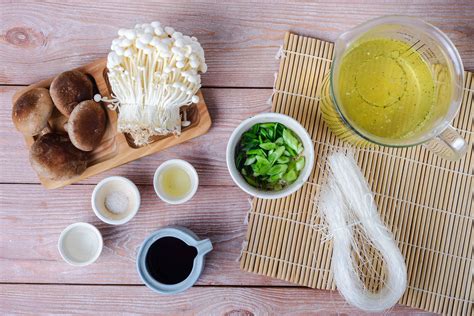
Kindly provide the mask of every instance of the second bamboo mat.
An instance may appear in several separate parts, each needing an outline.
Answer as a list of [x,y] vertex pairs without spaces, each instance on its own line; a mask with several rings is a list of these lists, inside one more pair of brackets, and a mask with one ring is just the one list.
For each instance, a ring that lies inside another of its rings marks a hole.
[[[393,234],[406,261],[408,272],[408,288],[399,303],[406,305],[448,315],[472,315],[474,289],[472,276],[474,235],[473,230],[473,156],[472,147],[473,133],[474,75],[466,71],[462,107],[452,124],[469,143],[468,154],[460,161],[450,162],[437,157],[421,146],[406,148],[392,148],[354,149],[355,158],[372,188],[382,219]],[[287,33],[281,53],[281,63],[273,94],[273,111],[286,114],[295,118],[308,130],[314,142],[315,154],[315,167],[307,183],[297,192],[286,198],[275,200],[254,199],[248,217],[248,231],[240,263],[243,270],[277,278],[301,285],[321,289],[336,289],[331,272],[332,243],[324,240],[324,235],[318,227],[320,219],[314,206],[314,200],[324,179],[324,163],[326,155],[337,148],[346,148],[345,144],[332,135],[323,121],[319,110],[323,77],[329,72],[333,54],[333,44],[316,39]],[[378,282],[375,273],[372,278],[366,279],[366,283],[376,290]],[[382,265],[376,261],[378,271]]]

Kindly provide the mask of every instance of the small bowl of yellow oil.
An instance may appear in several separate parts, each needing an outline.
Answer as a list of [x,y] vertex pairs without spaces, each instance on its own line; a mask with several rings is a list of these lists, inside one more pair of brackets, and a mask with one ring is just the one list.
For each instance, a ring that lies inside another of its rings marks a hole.
[[154,188],[156,193],[161,200],[170,204],[181,204],[190,200],[195,194],[197,190],[199,182],[198,174],[193,166],[185,160],[177,159],[171,159],[161,164],[154,173]]

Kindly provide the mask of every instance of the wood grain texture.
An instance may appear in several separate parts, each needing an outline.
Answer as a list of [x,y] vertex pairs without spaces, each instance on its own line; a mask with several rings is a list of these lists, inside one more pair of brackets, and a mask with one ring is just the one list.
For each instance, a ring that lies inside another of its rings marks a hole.
[[[237,288],[195,287],[183,293],[173,296],[163,296],[152,292],[144,286],[74,286],[52,285],[0,285],[0,290],[2,294],[2,304],[0,304],[0,313],[9,313],[13,310],[17,313],[40,314],[54,313],[59,314],[69,314],[73,311],[82,314],[93,314],[109,315],[138,313],[139,314],[169,315],[305,315],[314,314],[325,315],[338,313],[344,315],[361,315],[362,313],[351,307],[335,292],[298,288]],[[390,315],[405,315],[409,312],[413,315],[433,315],[429,313],[397,305],[390,311]]]
[[[11,125],[11,97],[18,87],[1,85],[27,85],[105,56],[118,28],[158,20],[198,37],[204,47],[209,70],[203,77],[203,84],[208,87],[262,87],[271,88],[279,63],[274,57],[287,30],[332,41],[342,32],[368,19],[387,14],[403,14],[419,16],[441,28],[453,41],[460,51],[466,69],[474,70],[474,2],[470,1],[368,1],[279,1],[254,3],[243,1],[224,2],[208,1],[185,2],[181,1],[24,1],[0,0],[0,184],[0,239],[0,282],[35,283],[58,283],[62,284],[0,284],[0,314],[84,313],[117,314],[125,313],[231,315],[337,313],[354,315],[359,313],[345,303],[337,293],[291,287],[289,283],[241,271],[236,261],[246,229],[243,221],[248,208],[247,196],[234,186],[225,166],[225,149],[229,135],[242,119],[271,108],[265,103],[272,91],[268,89],[202,89],[214,124],[208,134],[151,156],[130,163],[63,189],[48,191],[42,188],[28,161],[28,154],[21,136]],[[180,295],[169,297],[157,295],[142,286],[135,271],[134,260],[137,247],[146,236],[157,228],[172,223],[188,226],[202,237],[210,237],[215,246],[198,286]],[[109,175],[123,175],[138,183],[143,197],[143,206],[136,218],[126,225],[114,227],[103,224],[92,213],[89,198],[95,183]],[[193,201],[179,207],[166,205],[157,199],[150,184],[154,170],[162,161],[177,157],[185,159],[196,165],[202,185]],[[85,221],[97,224],[105,238],[104,251],[98,262],[86,268],[74,268],[61,261],[56,248],[57,239],[61,230],[74,221]],[[391,311],[396,314],[428,314],[417,310],[397,306]],[[289,286],[282,288],[269,287],[274,285]],[[95,285],[70,285],[75,283]],[[263,288],[248,288],[254,285]]]
[[[2,184],[0,188],[0,230],[1,234],[0,253],[0,282],[39,283],[126,284],[141,284],[135,265],[135,260],[138,249],[144,239],[155,230],[168,225],[181,225],[189,228],[202,238],[210,238],[214,245],[214,250],[207,256],[206,268],[198,284],[217,285],[251,285],[290,284],[244,272],[239,269],[238,259],[246,227],[243,221],[250,206],[247,195],[236,187],[200,187],[191,202],[178,206],[169,205],[161,201],[156,195],[152,186],[139,186],[142,202],[139,212],[131,222],[121,226],[111,226],[101,222],[94,214],[90,205],[90,197],[93,189],[92,185],[70,186],[54,191],[44,189],[37,185],[10,185]],[[104,250],[96,263],[85,268],[72,267],[62,261],[57,248],[57,241],[60,233],[67,225],[79,221],[93,223],[101,232],[104,239]]]
[[352,27],[365,21],[382,15],[397,14],[418,16],[439,27],[450,37],[458,48],[467,70],[474,70],[474,2],[469,0],[459,1],[362,1],[303,1],[293,2],[285,1],[261,2],[234,1],[184,2],[168,0],[159,2],[149,1],[83,1],[79,2],[59,1],[48,2],[32,1],[14,1],[2,0],[0,6],[0,84],[29,84],[56,74],[62,71],[80,66],[105,56],[118,28],[131,27],[135,24],[157,20],[173,26],[184,33],[197,36],[205,49],[209,72],[202,77],[205,86],[218,86],[273,87],[273,74],[279,67],[273,57],[282,42],[285,31],[290,31],[334,42],[338,35]]
[[[104,177],[112,175],[120,175],[128,177],[139,184],[151,184],[153,174],[158,165],[167,159],[176,158],[186,159],[196,167],[203,185],[234,185],[228,173],[225,161],[225,150],[228,138],[235,127],[244,119],[252,115],[270,110],[270,106],[266,102],[271,94],[271,90],[263,89],[203,89],[203,93],[210,112],[213,124],[208,133],[178,146],[172,147],[163,151],[81,181],[81,184],[94,184]],[[28,159],[28,153],[22,136],[14,127],[11,121],[11,98],[18,87],[0,87],[0,183],[39,183],[37,176],[30,166]]]

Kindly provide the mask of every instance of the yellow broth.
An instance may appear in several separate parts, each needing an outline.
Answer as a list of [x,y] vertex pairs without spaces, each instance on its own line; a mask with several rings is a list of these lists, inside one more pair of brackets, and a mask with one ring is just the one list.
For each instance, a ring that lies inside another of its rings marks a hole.
[[387,39],[372,39],[354,45],[343,57],[335,84],[337,85],[336,92],[339,106],[344,116],[354,128],[369,136],[374,135],[380,138],[391,140],[405,139],[428,127],[433,120],[447,110],[448,102],[439,102],[449,100],[447,82],[442,90],[436,88],[434,69],[422,58],[421,54],[402,41]]

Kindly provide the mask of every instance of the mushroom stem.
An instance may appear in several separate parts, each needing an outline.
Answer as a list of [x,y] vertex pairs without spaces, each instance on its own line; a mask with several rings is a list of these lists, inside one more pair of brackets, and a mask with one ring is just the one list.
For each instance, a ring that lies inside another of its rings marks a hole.
[[191,122],[187,120],[187,109],[184,109],[183,112],[183,117],[182,124],[181,122],[182,127],[186,127],[190,125],[191,123]]
[[52,132],[52,129],[48,121],[46,124],[46,125],[41,131],[39,135],[42,136],[44,135]]

